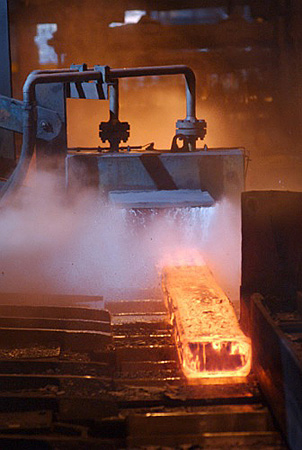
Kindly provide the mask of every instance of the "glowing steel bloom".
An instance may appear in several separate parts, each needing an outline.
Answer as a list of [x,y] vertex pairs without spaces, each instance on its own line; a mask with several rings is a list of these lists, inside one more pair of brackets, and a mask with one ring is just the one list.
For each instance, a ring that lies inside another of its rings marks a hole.
[[219,286],[206,266],[186,266],[164,267],[162,285],[170,315],[174,327],[178,351],[184,374],[189,378],[209,378],[244,377],[249,374],[251,366],[251,350],[250,339],[245,336],[241,330],[232,304]]

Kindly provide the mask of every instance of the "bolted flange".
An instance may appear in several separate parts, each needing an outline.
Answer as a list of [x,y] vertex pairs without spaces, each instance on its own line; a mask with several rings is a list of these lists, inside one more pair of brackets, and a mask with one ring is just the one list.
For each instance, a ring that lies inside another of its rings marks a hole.
[[[182,151],[186,152],[191,151],[196,151],[196,140],[205,138],[206,132],[206,124],[205,120],[199,120],[195,118],[190,119],[178,120],[176,123],[176,134],[172,142],[171,151]],[[183,140],[183,147],[179,148],[177,144],[177,139]]]
[[191,136],[196,138],[197,140],[198,138],[202,139],[205,137],[206,133],[206,125],[207,127],[205,120],[200,120],[196,119],[192,120],[185,119],[183,120],[178,120],[176,123],[176,134],[182,134],[186,136]]
[[121,122],[118,120],[110,120],[107,122],[101,122],[99,128],[99,136],[103,142],[109,141],[110,145],[110,151],[119,151],[119,143],[122,141],[127,142],[130,132],[130,126],[128,122]]

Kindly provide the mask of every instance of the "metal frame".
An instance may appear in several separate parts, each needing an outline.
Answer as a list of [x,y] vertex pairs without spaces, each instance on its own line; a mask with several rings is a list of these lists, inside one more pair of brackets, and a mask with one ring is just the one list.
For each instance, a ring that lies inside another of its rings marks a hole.
[[[0,62],[1,60],[0,69],[0,94],[11,97],[12,93],[11,74],[10,40],[9,29],[9,19],[8,0],[0,0]],[[15,160],[15,154],[14,137],[12,133],[0,129],[0,157],[10,160]],[[6,114],[2,104],[0,102],[0,126],[1,128],[1,123]]]
[[186,85],[187,117],[183,120],[177,122],[176,136],[183,140],[188,151],[196,150],[196,139],[205,137],[206,129],[205,121],[196,119],[196,84],[194,72],[188,67],[183,65],[118,69],[111,69],[107,66],[96,66],[91,70],[84,65],[80,66],[73,66],[69,69],[62,69],[33,71],[28,77],[23,88],[23,103],[0,95],[0,103],[7,114],[2,122],[1,127],[20,131],[20,122],[22,117],[23,142],[19,162],[13,174],[2,190],[2,202],[22,184],[27,172],[34,150],[37,138],[42,139],[38,144],[39,148],[46,149],[46,153],[55,154],[59,150],[60,154],[65,156],[67,149],[65,106],[66,95],[73,96],[71,87],[74,83],[78,97],[89,98],[85,94],[85,88],[93,86],[97,93],[99,99],[110,98],[110,121],[100,125],[100,136],[103,141],[110,141],[110,151],[117,151],[120,140],[126,141],[129,135],[129,124],[125,122],[120,122],[118,116],[118,78],[160,75],[185,75]]

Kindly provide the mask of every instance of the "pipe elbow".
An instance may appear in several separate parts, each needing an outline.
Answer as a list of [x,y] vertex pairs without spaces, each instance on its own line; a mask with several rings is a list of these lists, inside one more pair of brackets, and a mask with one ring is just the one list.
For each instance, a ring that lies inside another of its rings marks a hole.
[[194,87],[196,83],[196,79],[194,71],[188,66],[183,66],[183,72],[182,72],[186,79],[188,84],[190,85],[194,85]]
[[40,71],[36,70],[30,73],[27,78],[23,86],[23,99],[25,103],[30,103],[34,101],[34,91],[35,85],[39,76],[39,72]]

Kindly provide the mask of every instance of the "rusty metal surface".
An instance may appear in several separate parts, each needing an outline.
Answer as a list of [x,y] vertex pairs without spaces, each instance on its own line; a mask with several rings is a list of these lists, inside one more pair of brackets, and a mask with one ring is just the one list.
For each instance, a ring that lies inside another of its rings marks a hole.
[[[96,314],[96,310],[92,308],[91,304],[98,304],[98,310],[104,310],[103,296],[90,296],[68,295],[46,294],[35,294],[13,293],[7,292],[9,293],[0,293],[0,301],[1,315],[5,315],[5,305],[17,310],[22,307],[26,306],[26,310],[24,307],[24,312],[34,310],[38,313],[40,311],[43,316],[43,308],[47,305],[48,314],[50,314],[52,308],[59,307],[61,312],[59,317],[61,317],[65,306],[65,309],[68,313],[67,317],[70,318],[74,317],[84,318],[83,313],[86,313],[81,308],[86,306],[88,310],[87,314],[91,315]],[[11,315],[11,309],[6,309]],[[81,315],[76,315],[80,311]]]
[[297,192],[271,191],[247,192],[242,195],[242,275],[241,298],[241,324],[245,332],[251,336],[253,348],[253,365],[256,376],[291,449],[296,450],[301,449],[302,435],[302,316],[301,300],[302,278],[302,236],[301,232],[302,220],[302,194]]
[[265,300],[258,295],[254,295],[251,299],[250,311],[251,317],[251,335],[253,344],[254,362],[254,369],[263,391],[267,398],[277,420],[287,438],[291,450],[300,450],[302,440],[302,346],[301,331],[302,317],[292,313],[272,313],[265,305]]
[[[189,442],[203,446],[206,443],[210,444],[211,438],[216,437],[216,441],[220,438],[220,444],[227,448],[235,434],[237,438],[242,439],[244,435],[252,440],[255,436],[252,432],[257,432],[257,439],[261,436],[263,440],[268,436],[272,441],[272,436],[276,437],[271,425],[267,409],[258,405],[253,406],[220,406],[201,408],[193,408],[183,411],[174,411],[156,412],[150,413],[148,417],[138,412],[129,416],[128,423],[131,437],[128,442],[133,446],[143,445],[147,442],[157,445],[177,445]],[[230,429],[232,429],[233,436],[228,435]]]
[[[151,301],[141,301],[141,310],[136,312],[136,302],[129,301],[122,304],[121,308],[122,312],[118,311],[118,303],[114,304],[111,312],[112,317],[117,366],[116,383],[120,390],[119,397],[124,403],[131,400],[133,405],[145,402],[156,404],[190,404],[195,405],[216,404],[220,402],[240,403],[245,402],[259,402],[259,393],[255,386],[254,380],[250,379],[250,383],[227,385],[200,385],[188,384],[180,368],[174,341],[173,331],[163,301]],[[155,313],[159,314],[156,321],[152,320]],[[149,311],[148,315],[142,311]],[[120,322],[121,318],[122,313],[123,323]],[[151,316],[151,321],[147,320]]]
[[62,330],[95,331],[102,331],[110,333],[111,329],[110,322],[93,320],[85,320],[80,319],[76,320],[72,319],[45,318],[31,317],[0,317],[0,329],[9,328],[13,328],[52,329]]
[[[8,430],[0,427],[0,446],[11,446],[65,449],[122,448],[147,448],[153,445],[168,448],[187,448],[193,445],[202,448],[233,448],[246,449],[255,446],[264,449],[284,449],[282,439],[273,426],[267,408],[261,404],[262,400],[254,379],[250,378],[247,384],[198,386],[188,384],[179,367],[171,329],[162,300],[147,300],[116,302],[107,305],[112,321],[113,340],[111,346],[97,351],[94,344],[86,351],[75,351],[61,347],[48,347],[36,344],[30,358],[24,348],[2,349],[0,353],[0,423],[11,423],[13,417],[20,426],[16,429]],[[39,411],[45,411],[46,420],[39,420]]]
[[[20,304],[16,305],[2,304],[0,307],[0,345],[2,349],[19,349],[21,342],[25,349],[41,345],[45,348],[49,347],[85,351],[92,349],[99,350],[103,349],[112,342],[110,317],[109,312],[103,309],[98,310],[80,307],[34,305],[24,305]],[[11,296],[5,296],[6,301]]]

